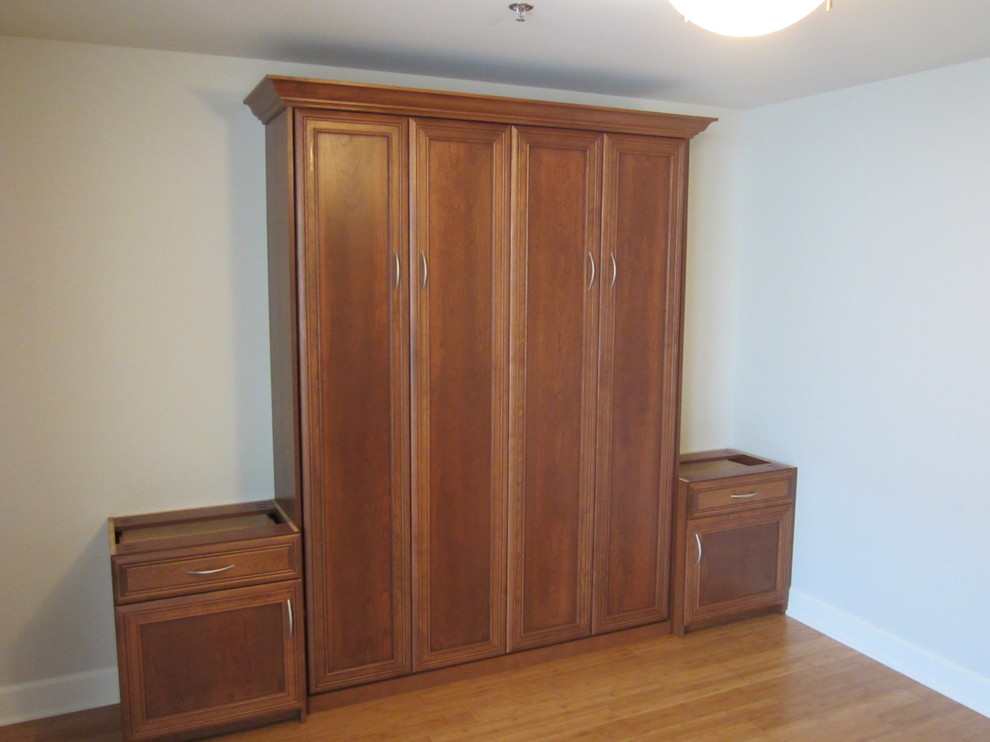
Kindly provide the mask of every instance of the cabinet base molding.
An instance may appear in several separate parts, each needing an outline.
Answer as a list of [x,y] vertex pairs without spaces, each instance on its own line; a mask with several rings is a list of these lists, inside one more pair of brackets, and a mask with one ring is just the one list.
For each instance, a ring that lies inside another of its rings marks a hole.
[[657,623],[585,638],[559,644],[472,662],[466,664],[429,671],[344,689],[308,696],[308,713],[314,713],[487,675],[608,648],[631,644],[672,634],[670,620]]
[[[199,726],[185,730],[172,731],[156,737],[163,742],[190,742],[216,736],[230,734],[252,730],[291,721],[305,722],[305,711],[295,710],[291,711],[274,712],[267,715],[256,715],[239,720]],[[155,740],[154,736],[148,739]]]
[[711,628],[722,625],[755,618],[772,614],[786,614],[787,606],[786,602],[774,605],[760,606],[752,609],[736,611],[729,615],[718,616],[705,619],[697,619],[673,632],[675,636],[682,637],[689,633],[693,633],[699,630]]

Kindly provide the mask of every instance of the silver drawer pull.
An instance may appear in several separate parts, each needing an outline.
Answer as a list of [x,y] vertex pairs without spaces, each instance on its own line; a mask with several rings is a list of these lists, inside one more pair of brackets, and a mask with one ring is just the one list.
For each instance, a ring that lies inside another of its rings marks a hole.
[[187,574],[200,576],[218,574],[233,569],[235,565],[231,564],[220,568],[208,570],[195,570],[187,571]]
[[730,495],[730,498],[735,499],[741,499],[754,497],[759,493],[755,492],[744,494],[734,494]]
[[288,626],[289,636],[292,637],[294,636],[294,618],[291,599],[287,599],[286,604],[288,612]]
[[590,261],[591,267],[590,277],[587,288],[590,290],[594,282],[596,274],[596,266],[594,258],[590,250],[587,254]]
[[695,564],[700,565],[702,557],[702,544],[700,534],[696,533],[695,536],[697,548],[697,556]]

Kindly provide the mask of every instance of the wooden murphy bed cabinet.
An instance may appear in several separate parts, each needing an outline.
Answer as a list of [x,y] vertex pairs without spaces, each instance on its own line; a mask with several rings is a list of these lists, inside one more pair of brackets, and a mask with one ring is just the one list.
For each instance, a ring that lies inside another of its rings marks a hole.
[[314,694],[670,619],[669,589],[672,511],[676,469],[688,141],[713,119],[269,76],[245,100],[266,127],[272,363],[277,495],[305,534],[309,691]]
[[109,528],[121,697],[122,727],[125,740],[184,739],[306,714],[300,532],[279,507],[270,501],[109,519]]
[[797,468],[731,449],[682,455],[680,465],[676,523],[674,632],[682,635],[688,630],[765,612],[786,610],[790,580]]

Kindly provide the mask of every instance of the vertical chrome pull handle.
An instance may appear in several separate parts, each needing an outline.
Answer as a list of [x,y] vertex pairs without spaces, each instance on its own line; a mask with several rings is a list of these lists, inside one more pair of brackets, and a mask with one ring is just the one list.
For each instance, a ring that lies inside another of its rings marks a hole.
[[427,285],[428,277],[428,264],[425,252],[421,252],[422,278],[422,288],[425,289]]
[[617,264],[616,259],[614,253],[610,253],[610,256],[612,268],[612,276],[610,284],[610,288],[614,286],[617,276]]
[[596,266],[594,258],[591,252],[589,250],[588,255],[588,259],[590,260],[591,268],[590,276],[587,288],[590,290],[594,282],[596,274]]
[[294,618],[291,599],[286,599],[286,603],[288,614],[288,620],[289,636],[290,638],[294,636]]
[[401,269],[401,265],[398,253],[395,251],[393,252],[394,260],[395,275],[394,282],[394,288],[398,289],[400,283]]
[[702,544],[700,534],[696,533],[695,536],[697,548],[696,566],[701,563],[702,555]]

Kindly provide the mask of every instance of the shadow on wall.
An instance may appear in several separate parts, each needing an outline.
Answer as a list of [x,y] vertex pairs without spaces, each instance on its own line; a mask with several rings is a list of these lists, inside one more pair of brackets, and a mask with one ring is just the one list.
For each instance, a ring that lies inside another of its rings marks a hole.
[[[88,540],[83,550],[69,563],[65,564],[62,576],[40,604],[36,613],[18,634],[13,646],[4,648],[11,675],[26,684],[36,681],[50,681],[50,707],[42,709],[49,713],[78,710],[80,701],[95,703],[113,703],[117,701],[115,689],[113,697],[79,699],[71,696],[72,682],[65,677],[77,674],[116,674],[115,664],[107,668],[107,662],[115,663],[116,652],[113,603],[106,527],[104,523]],[[31,700],[32,708],[5,709],[11,716],[26,717],[36,712],[36,694],[25,694],[24,702]]]
[[654,70],[647,74],[631,74],[612,71],[582,63],[580,55],[559,59],[554,70],[533,66],[527,59],[509,55],[499,58],[474,59],[471,55],[440,55],[432,48],[399,47],[372,43],[350,44],[337,42],[330,46],[321,38],[295,40],[275,51],[278,58],[299,60],[309,64],[386,72],[402,70],[404,74],[449,78],[451,69],[457,69],[459,81],[476,80],[491,83],[583,92],[602,95],[662,99],[675,93],[680,83],[675,77],[658,80]]
[[237,463],[238,491],[230,494],[230,500],[249,501],[273,498],[271,382],[268,307],[267,220],[264,128],[242,101],[251,89],[246,87],[242,95],[220,90],[195,90],[200,102],[226,124],[229,171],[226,187],[230,209],[228,216],[231,242],[229,246],[232,311],[233,389]]

